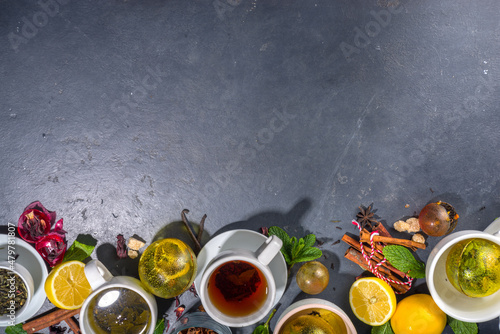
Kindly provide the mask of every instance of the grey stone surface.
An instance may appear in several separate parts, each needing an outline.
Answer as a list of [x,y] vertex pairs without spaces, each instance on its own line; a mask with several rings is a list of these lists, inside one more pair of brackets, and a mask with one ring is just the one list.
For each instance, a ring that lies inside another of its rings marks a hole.
[[[331,284],[319,297],[338,303],[352,318],[360,334],[371,330],[354,318],[347,301],[349,287],[362,270],[343,258],[346,244],[333,244],[347,232],[357,232],[350,222],[360,205],[374,204],[378,215],[389,225],[401,218],[417,214],[426,203],[440,199],[453,204],[460,215],[458,230],[483,229],[499,215],[499,155],[500,3],[496,1],[337,1],[218,0],[168,1],[4,1],[0,1],[0,102],[0,157],[0,224],[15,223],[24,207],[36,199],[63,218],[70,242],[82,233],[99,239],[97,255],[106,260],[119,232],[128,237],[135,233],[150,243],[158,234],[178,236],[167,225],[180,219],[181,210],[188,207],[193,222],[208,214],[206,230],[209,236],[234,227],[256,230],[262,226],[280,225],[293,235],[316,233],[326,256],[321,261],[330,269]],[[305,298],[292,278],[277,315],[294,300]],[[482,333],[498,332],[498,320],[478,325]],[[428,249],[417,253],[423,261],[440,238],[428,238]],[[134,274],[134,267],[116,265],[116,274]],[[251,333],[251,327],[234,332]]]

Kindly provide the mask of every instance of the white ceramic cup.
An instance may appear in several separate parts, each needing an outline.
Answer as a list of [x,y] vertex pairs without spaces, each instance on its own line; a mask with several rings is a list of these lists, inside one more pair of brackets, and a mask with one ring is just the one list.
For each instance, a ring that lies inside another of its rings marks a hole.
[[[0,316],[0,325],[8,325],[16,323],[16,318],[20,317],[25,310],[27,309],[32,297],[34,293],[34,281],[29,271],[23,266],[17,263],[12,264],[7,261],[0,261],[0,269],[4,269],[16,274],[21,279],[24,284],[26,288],[27,293],[27,297],[24,305],[16,310],[17,306],[13,302],[8,308],[9,312]],[[9,290],[8,297],[15,292]],[[15,276],[11,275],[13,276],[9,279],[15,280]],[[10,301],[14,302],[14,298]]]
[[[205,310],[213,319],[220,323],[230,327],[244,327],[258,322],[270,312],[275,303],[276,291],[276,286],[274,277],[268,265],[279,252],[282,246],[282,241],[276,236],[271,236],[254,252],[242,249],[233,249],[224,251],[220,253],[211,261],[202,274],[200,284],[199,295]],[[263,275],[267,282],[267,296],[262,306],[254,312],[249,314],[238,316],[234,316],[228,315],[222,312],[217,308],[209,297],[208,286],[210,278],[216,269],[225,264],[233,261],[243,261],[249,263],[257,268]]]
[[486,297],[478,298],[469,297],[456,289],[449,281],[446,272],[446,261],[449,253],[453,246],[459,242],[467,239],[478,238],[488,240],[500,245],[500,220],[496,219],[484,232],[479,231],[469,230],[452,233],[441,240],[432,250],[428,258],[426,266],[426,279],[429,290],[434,300],[441,310],[450,316],[459,320],[467,322],[487,322],[500,316],[500,291]]
[[[326,300],[315,298],[307,298],[294,303],[284,310],[280,316],[273,331],[276,334],[280,334],[280,331],[287,322],[296,316],[299,316],[304,314],[308,314],[315,309],[324,309],[332,312],[338,316],[345,326],[345,328],[340,328],[338,334],[358,334],[352,322],[346,313],[339,307],[335,304]],[[338,326],[343,327],[340,323]]]
[[102,292],[109,289],[123,288],[131,290],[140,295],[147,303],[151,312],[150,321],[145,334],[153,334],[157,319],[157,306],[155,297],[147,291],[141,281],[135,278],[127,276],[113,276],[101,262],[97,260],[91,260],[85,267],[85,274],[91,286],[93,291],[83,304],[80,313],[80,325],[83,334],[94,334],[89,321],[90,312],[89,311],[89,305],[96,296]]

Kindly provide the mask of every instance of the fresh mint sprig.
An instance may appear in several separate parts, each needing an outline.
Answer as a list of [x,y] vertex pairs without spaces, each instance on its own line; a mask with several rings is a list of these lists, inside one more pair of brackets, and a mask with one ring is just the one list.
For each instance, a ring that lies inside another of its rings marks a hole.
[[276,311],[276,309],[274,309],[265,323],[260,325],[256,327],[252,333],[253,334],[268,334],[270,333],[269,328],[269,324],[274,315]]
[[448,324],[452,329],[455,334],[477,334],[478,332],[478,327],[476,323],[472,323],[460,321],[449,316],[448,315],[447,320]]
[[82,261],[89,257],[92,253],[95,247],[95,245],[88,245],[75,240],[65,254],[64,259],[63,257],[63,262],[71,261],[73,260]]
[[283,245],[281,249],[284,258],[290,269],[292,268],[295,263],[311,261],[316,259],[322,256],[322,251],[313,245],[316,243],[316,236],[313,234],[308,234],[302,238],[290,237],[281,227],[273,226],[269,228],[268,235],[275,235],[283,241]]
[[391,327],[390,322],[386,322],[386,323],[380,326],[376,326],[372,327],[371,332],[371,334],[395,334]]
[[383,248],[383,254],[389,263],[397,269],[405,273],[409,276],[413,278],[425,278],[425,265],[423,262],[416,260],[412,254],[406,247],[398,245],[388,245]]

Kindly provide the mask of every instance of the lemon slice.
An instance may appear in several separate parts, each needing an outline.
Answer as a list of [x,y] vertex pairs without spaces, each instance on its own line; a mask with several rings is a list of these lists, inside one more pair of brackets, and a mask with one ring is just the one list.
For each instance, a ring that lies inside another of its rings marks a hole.
[[85,264],[79,261],[69,261],[61,264],[52,269],[45,282],[44,288],[49,301],[53,303],[56,307],[64,309],[77,309],[81,307],[86,299],[92,291],[91,287],[85,276],[84,270]]
[[356,317],[363,322],[371,326],[379,326],[389,321],[396,310],[396,297],[394,292],[390,286],[384,281],[375,277],[357,279],[352,285],[349,292],[349,300],[351,308]]

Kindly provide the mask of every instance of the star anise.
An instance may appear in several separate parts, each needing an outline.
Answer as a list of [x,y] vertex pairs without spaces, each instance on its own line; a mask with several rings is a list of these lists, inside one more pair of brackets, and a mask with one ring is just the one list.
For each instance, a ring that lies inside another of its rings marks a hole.
[[361,224],[362,229],[363,228],[367,225],[370,227],[374,224],[378,223],[379,222],[375,219],[374,214],[371,210],[372,210],[372,206],[371,205],[364,209],[361,205],[359,208],[360,212],[356,215],[356,221]]

